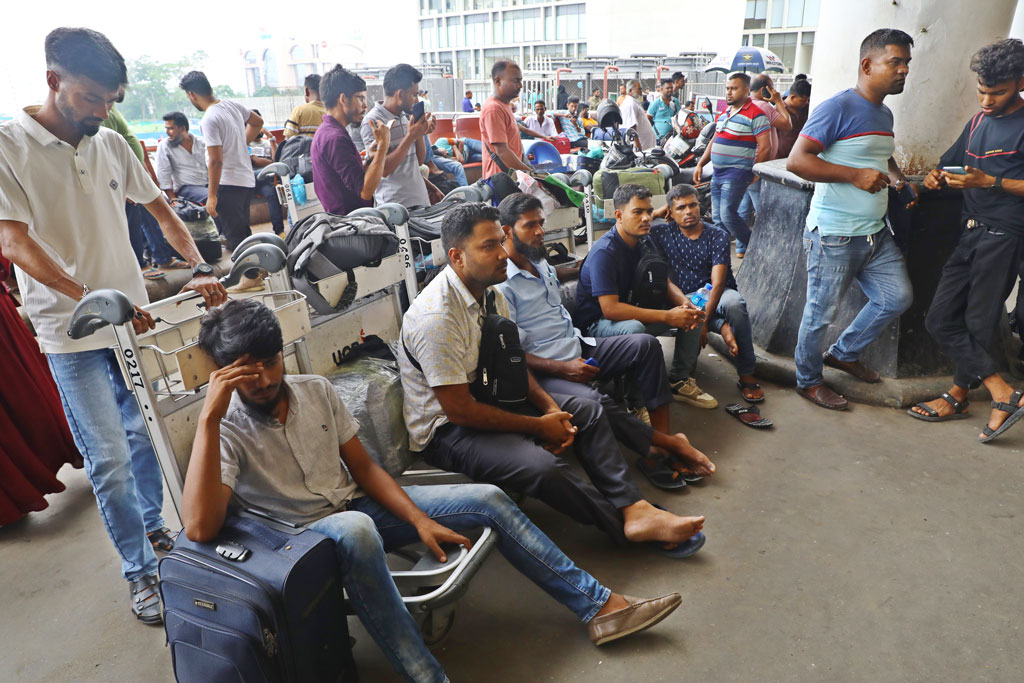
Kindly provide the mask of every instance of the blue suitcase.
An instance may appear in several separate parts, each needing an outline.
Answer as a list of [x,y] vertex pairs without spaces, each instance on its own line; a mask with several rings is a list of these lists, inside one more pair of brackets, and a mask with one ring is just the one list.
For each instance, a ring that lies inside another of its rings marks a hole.
[[201,681],[205,683],[236,682],[334,681],[347,683],[357,681],[344,609],[343,588],[333,540],[312,530],[284,533],[252,519],[230,516],[216,541],[196,544],[180,533],[173,551],[160,561],[160,589],[164,605],[164,624],[177,682]]

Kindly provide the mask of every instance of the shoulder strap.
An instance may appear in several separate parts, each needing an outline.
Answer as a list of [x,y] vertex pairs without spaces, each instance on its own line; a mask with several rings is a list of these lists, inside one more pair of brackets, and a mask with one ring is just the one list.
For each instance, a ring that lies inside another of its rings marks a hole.
[[492,162],[494,162],[503,173],[508,173],[509,169],[507,165],[501,160],[500,156],[496,154],[486,140],[482,140]]
[[496,297],[494,289],[488,289],[485,298],[484,307],[485,315],[497,314],[495,300]]

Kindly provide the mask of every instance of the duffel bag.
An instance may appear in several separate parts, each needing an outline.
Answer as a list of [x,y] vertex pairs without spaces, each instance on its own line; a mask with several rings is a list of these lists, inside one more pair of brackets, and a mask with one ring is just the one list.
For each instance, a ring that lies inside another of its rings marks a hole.
[[666,178],[652,169],[631,168],[622,170],[602,169],[594,173],[593,184],[595,197],[600,200],[612,199],[615,191],[619,186],[627,184],[636,184],[646,187],[655,195],[662,195],[666,193]]

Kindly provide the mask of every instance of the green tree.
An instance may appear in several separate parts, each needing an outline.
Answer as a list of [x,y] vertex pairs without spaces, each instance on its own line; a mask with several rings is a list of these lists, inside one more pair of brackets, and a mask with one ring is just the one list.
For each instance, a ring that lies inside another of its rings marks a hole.
[[[186,73],[194,69],[203,70],[208,55],[203,51],[198,51],[175,62],[158,62],[146,54],[128,62],[129,85],[124,102],[117,107],[129,121],[147,121],[158,120],[167,112],[177,110],[189,112],[191,107],[187,97],[178,85],[180,78]],[[229,86],[218,86],[214,91],[218,96],[237,97]]]

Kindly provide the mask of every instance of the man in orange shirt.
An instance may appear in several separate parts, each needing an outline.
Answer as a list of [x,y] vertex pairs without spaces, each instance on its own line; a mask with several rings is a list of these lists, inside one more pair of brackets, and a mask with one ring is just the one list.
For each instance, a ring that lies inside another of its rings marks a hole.
[[502,172],[502,167],[492,158],[491,154],[497,156],[505,168],[518,169],[529,172],[532,168],[522,160],[523,150],[516,119],[512,112],[511,103],[520,93],[522,86],[522,73],[515,61],[501,60],[492,65],[491,74],[494,85],[494,94],[486,100],[481,110],[480,125],[482,140],[484,144],[483,157],[483,177],[487,178]]

